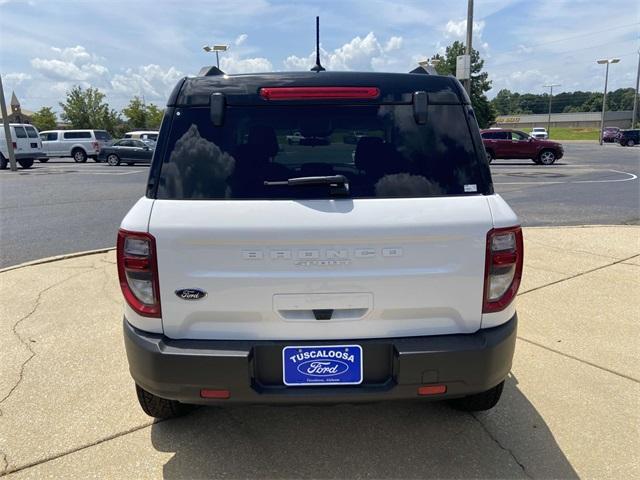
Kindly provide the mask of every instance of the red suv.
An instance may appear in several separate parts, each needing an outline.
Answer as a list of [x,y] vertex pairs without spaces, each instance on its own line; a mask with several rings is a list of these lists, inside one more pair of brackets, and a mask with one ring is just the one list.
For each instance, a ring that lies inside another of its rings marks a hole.
[[523,132],[515,130],[505,129],[489,129],[485,130],[481,130],[481,133],[489,164],[495,159],[532,159],[536,164],[550,165],[563,156],[564,151],[562,145],[556,142],[534,138]]

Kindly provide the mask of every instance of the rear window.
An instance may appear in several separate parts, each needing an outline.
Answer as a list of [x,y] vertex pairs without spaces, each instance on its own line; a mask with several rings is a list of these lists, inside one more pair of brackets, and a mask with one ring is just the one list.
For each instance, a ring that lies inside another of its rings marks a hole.
[[27,126],[25,129],[29,138],[38,138],[38,134],[36,130],[33,127]]
[[110,134],[106,131],[102,131],[96,130],[94,133],[96,140],[103,141],[110,141],[112,138]]
[[69,132],[65,132],[63,135],[64,139],[90,139],[91,137],[91,133],[89,132],[75,132],[71,131]]
[[209,108],[175,109],[167,146],[162,159],[156,197],[162,199],[291,199],[330,198],[332,194],[328,185],[265,185],[265,183],[300,177],[344,175],[349,183],[349,196],[353,198],[421,197],[491,193],[490,175],[484,158],[475,151],[465,113],[461,105],[429,105],[427,125],[419,125],[415,122],[412,105],[334,106],[231,106],[225,109],[224,126],[216,127],[211,122]]

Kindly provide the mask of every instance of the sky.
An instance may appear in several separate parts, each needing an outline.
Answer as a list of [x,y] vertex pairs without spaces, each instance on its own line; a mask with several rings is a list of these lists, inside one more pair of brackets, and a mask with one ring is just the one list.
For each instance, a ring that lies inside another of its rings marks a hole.
[[[112,107],[120,110],[135,94],[161,106],[179,78],[197,73],[203,65],[215,65],[215,55],[202,51],[203,44],[226,43],[231,48],[221,56],[221,69],[228,73],[306,70],[314,64],[315,16],[320,14],[322,63],[329,70],[347,70],[409,72],[421,60],[443,51],[448,44],[465,38],[467,0],[324,0],[320,1],[250,0],[203,1],[137,0],[0,0],[0,66],[7,103],[14,89],[24,109],[35,110],[47,105],[58,111],[67,91],[74,85],[99,87]],[[502,87],[522,93],[544,93],[546,83],[562,84],[553,91],[601,91],[604,83],[604,67],[596,64],[596,59],[618,57],[622,62],[610,66],[609,89],[635,86],[640,40],[640,0],[475,0],[473,47],[479,50],[493,86],[488,95],[491,99]]]

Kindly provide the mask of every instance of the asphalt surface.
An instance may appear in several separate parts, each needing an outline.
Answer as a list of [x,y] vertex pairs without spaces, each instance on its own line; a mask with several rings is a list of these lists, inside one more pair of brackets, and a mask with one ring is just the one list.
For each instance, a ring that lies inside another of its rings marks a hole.
[[[47,164],[37,163],[29,170],[0,171],[0,268],[50,256],[114,246],[117,228],[127,211],[144,193],[148,167],[140,165],[112,167],[91,162],[76,165],[71,159],[52,159]],[[640,170],[640,147],[626,148],[615,145],[600,146],[592,143],[566,143],[565,157],[550,167],[534,165],[531,161],[495,161],[492,167],[495,189],[509,202],[525,226],[600,224],[640,224],[639,180]]]

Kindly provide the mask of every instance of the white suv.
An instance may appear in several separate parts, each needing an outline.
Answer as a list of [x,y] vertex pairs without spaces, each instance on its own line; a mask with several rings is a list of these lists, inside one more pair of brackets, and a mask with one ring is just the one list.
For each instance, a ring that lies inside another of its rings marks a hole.
[[[22,168],[27,169],[33,165],[35,159],[43,160],[44,156],[42,144],[39,138],[37,129],[33,126],[29,124],[10,123],[10,130],[16,161]],[[6,169],[9,163],[9,156],[4,129],[4,124],[0,122],[0,169]]]
[[40,132],[43,146],[47,157],[69,157],[73,158],[75,162],[80,163],[86,162],[87,158],[91,158],[98,163],[98,155],[101,147],[109,143],[112,139],[111,135],[105,130],[79,129],[81,130],[51,130]]
[[[164,418],[187,412],[190,404],[346,402],[410,398],[447,399],[460,409],[483,410],[496,405],[511,365],[516,339],[516,297],[522,273],[523,239],[517,216],[494,190],[480,134],[468,97],[455,78],[434,75],[338,72],[303,72],[253,75],[215,75],[182,79],[170,97],[153,159],[146,192],[125,217],[118,232],[117,263],[125,303],[124,328],[126,351],[141,407],[151,416]],[[305,141],[288,145],[287,134],[298,131]]]

